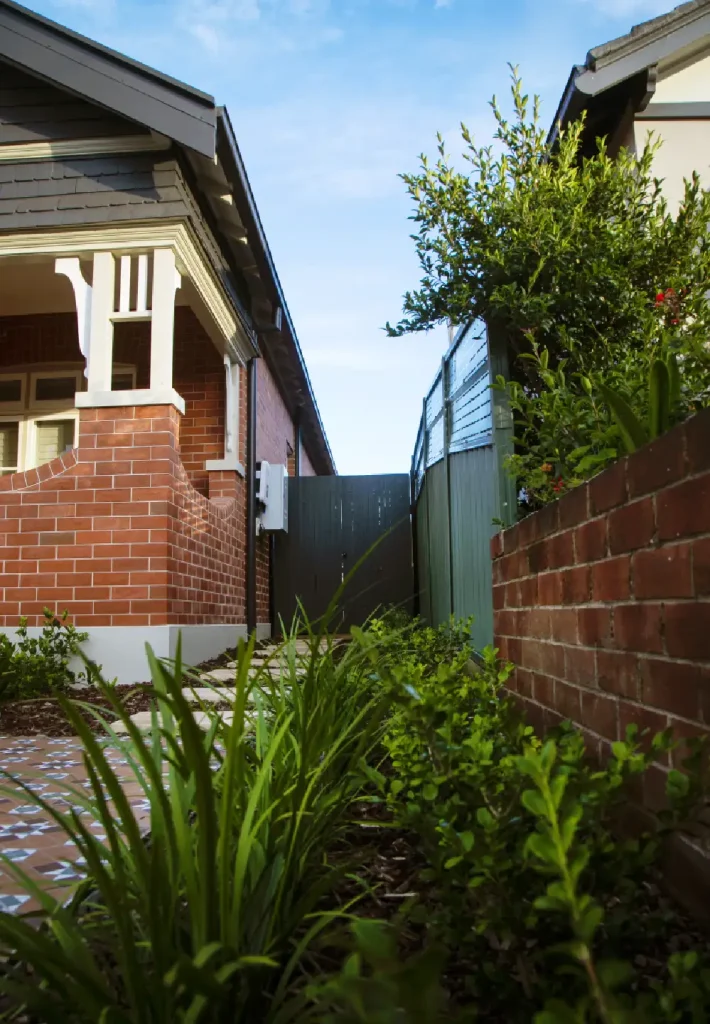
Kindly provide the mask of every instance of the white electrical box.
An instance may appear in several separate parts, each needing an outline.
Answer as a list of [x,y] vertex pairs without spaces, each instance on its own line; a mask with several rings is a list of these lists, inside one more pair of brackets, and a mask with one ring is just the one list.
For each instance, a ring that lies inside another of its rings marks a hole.
[[261,527],[264,531],[288,531],[288,477],[286,465],[274,465],[262,462],[260,467],[259,478],[258,499],[263,507],[260,515]]

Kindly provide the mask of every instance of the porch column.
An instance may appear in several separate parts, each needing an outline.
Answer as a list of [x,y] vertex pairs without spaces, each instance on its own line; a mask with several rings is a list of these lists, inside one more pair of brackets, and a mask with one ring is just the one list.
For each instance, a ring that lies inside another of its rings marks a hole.
[[235,471],[243,475],[244,471],[243,467],[239,461],[238,442],[239,436],[239,379],[240,367],[239,363],[233,361],[230,355],[225,354],[223,358],[225,371],[225,417],[224,458],[217,460],[208,460],[205,465],[206,471],[223,471],[228,470]]
[[[55,270],[66,275],[73,284],[77,306],[78,330],[81,349],[87,361],[88,391],[76,393],[76,406],[80,408],[172,405],[182,413],[186,410],[184,400],[174,389],[172,380],[175,294],[181,283],[173,248],[155,248],[152,253],[153,280],[150,309],[147,302],[149,271],[149,254],[122,255],[119,262],[119,282],[116,290],[116,259],[111,251],[103,250],[93,253],[93,280],[90,287],[82,279],[78,257],[61,258],[56,261]],[[151,322],[150,387],[126,391],[112,391],[113,345],[114,323],[131,320]]]

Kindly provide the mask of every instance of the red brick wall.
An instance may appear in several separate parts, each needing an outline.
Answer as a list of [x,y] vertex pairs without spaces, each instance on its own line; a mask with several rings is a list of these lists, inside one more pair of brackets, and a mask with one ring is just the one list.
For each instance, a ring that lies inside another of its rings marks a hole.
[[[208,495],[208,475],[204,468],[206,460],[223,458],[225,398],[225,374],[222,359],[192,311],[186,307],[176,307],[175,315],[174,388],[185,400],[186,407],[180,430],[182,460],[190,481],[202,495]],[[64,361],[82,363],[83,359],[78,345],[75,313],[9,317],[0,319],[0,367]],[[137,387],[148,387],[150,362],[150,326],[148,322],[116,324],[114,332],[114,362],[133,365],[137,368]]]
[[28,615],[31,624],[39,624],[44,606],[57,610],[69,609],[75,622],[82,627],[105,625],[148,625],[245,622],[245,483],[237,474],[219,474],[221,489],[226,489],[231,476],[233,497],[212,501],[199,494],[189,482],[179,454],[180,416],[173,407],[157,407],[81,410],[81,445],[73,452],[35,470],[0,478],[0,624],[15,626],[19,615]]
[[294,447],[295,439],[294,426],[288,411],[275,380],[264,359],[259,359],[257,366],[257,434],[256,455],[257,461],[264,460],[272,464],[288,464],[288,446]]
[[[633,722],[656,731],[671,725],[680,737],[710,731],[710,411],[706,411],[605,471],[593,480],[492,539],[495,636],[502,655],[518,665],[511,684],[536,723],[550,723],[562,717],[572,719],[583,729],[591,746],[601,752]],[[645,798],[650,805],[657,800],[663,776],[650,774]]]
[[[68,608],[79,625],[147,625],[245,621],[246,482],[235,473],[207,473],[204,462],[223,457],[224,419],[224,370],[222,360],[191,310],[176,308],[174,384],[187,403],[184,418],[166,406],[81,411],[79,447],[75,454],[26,474],[0,479],[0,625],[16,625],[18,615],[28,615],[32,625],[40,622],[43,607]],[[74,313],[0,318],[0,366],[81,360]],[[294,427],[268,366],[258,361],[257,458],[283,464],[294,441]],[[137,366],[137,386],[149,386],[149,324],[116,324],[114,343],[114,361]],[[257,539],[257,621],[269,622],[269,540],[264,536]],[[247,406],[246,372],[240,373],[240,462],[246,464]],[[314,472],[305,452],[301,453],[303,475]]]
[[317,475],[311,463],[305,448],[302,445],[301,454],[301,476],[313,476]]

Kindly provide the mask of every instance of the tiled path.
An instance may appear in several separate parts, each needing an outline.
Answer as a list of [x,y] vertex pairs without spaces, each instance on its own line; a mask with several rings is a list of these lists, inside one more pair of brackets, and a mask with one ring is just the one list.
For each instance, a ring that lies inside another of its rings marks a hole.
[[[61,896],[68,884],[82,877],[81,865],[76,865],[77,851],[60,827],[41,808],[27,802],[25,794],[19,789],[17,797],[0,796],[0,852],[19,864],[54,895]],[[61,810],[67,810],[72,803],[68,787],[85,788],[89,786],[82,759],[82,748],[78,738],[10,737],[0,735],[0,769],[19,777]],[[107,755],[122,781],[139,823],[147,830],[149,821],[147,800],[119,749],[109,747]],[[0,911],[24,913],[35,908],[34,900],[22,892],[22,887],[0,861]],[[227,686],[234,680],[235,668],[233,664],[206,674],[203,678],[212,685]],[[274,649],[264,647],[254,658],[253,665],[256,669]],[[133,717],[140,728],[149,727],[149,713],[139,713]],[[295,643],[298,655],[305,658],[308,645],[299,640]],[[212,691],[197,691],[205,703],[216,697]],[[268,672],[277,675],[281,672],[277,663],[269,665]],[[89,826],[101,837],[100,824]],[[204,713],[196,712],[196,716],[207,717]],[[5,786],[10,780],[0,779]]]
[[[0,795],[0,851],[15,862],[58,897],[66,890],[66,883],[81,879],[81,867],[72,864],[77,858],[77,851],[60,827],[39,807],[28,802],[21,789],[16,797]],[[80,741],[74,738],[51,738],[37,736],[28,738],[0,737],[0,767],[23,780],[62,811],[72,806],[72,799],[67,787],[88,788],[87,776],[83,766]],[[124,785],[139,822],[148,822],[147,807],[143,792],[119,750],[108,748],[107,756]],[[34,908],[34,901],[22,892],[22,887],[4,865],[0,864],[0,911],[23,912]],[[91,827],[98,837],[102,837],[100,826],[92,822]]]

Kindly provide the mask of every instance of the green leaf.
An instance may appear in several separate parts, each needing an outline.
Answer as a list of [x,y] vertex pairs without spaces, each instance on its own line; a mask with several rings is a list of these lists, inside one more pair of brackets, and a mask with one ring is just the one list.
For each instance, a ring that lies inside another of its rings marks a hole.
[[681,396],[681,381],[678,361],[675,353],[671,352],[667,358],[667,365],[669,380],[669,405],[672,412],[679,403]]
[[494,825],[495,820],[487,807],[482,806],[477,809],[476,814],[476,818],[478,823],[482,828],[487,829]]
[[606,988],[613,990],[624,984],[632,978],[634,974],[633,966],[628,962],[616,959],[605,960],[597,961],[595,965],[596,973]]
[[543,797],[537,790],[524,790],[521,795],[521,802],[525,808],[537,817],[547,819],[548,815],[547,806]]
[[616,392],[604,385],[599,386],[601,395],[611,412],[612,416],[620,431],[627,452],[631,453],[647,443],[648,437],[643,426],[634,413],[626,400]]
[[651,366],[649,382],[649,435],[652,439],[660,436],[667,431],[669,425],[670,403],[670,386],[669,371],[666,363],[659,359],[655,359]]
[[435,784],[431,783],[426,783],[422,790],[422,795],[425,800],[430,801],[434,801],[437,797],[439,792],[438,788]]
[[470,852],[474,845],[474,837],[473,833],[469,831],[465,831],[460,835],[460,839],[465,852]]

